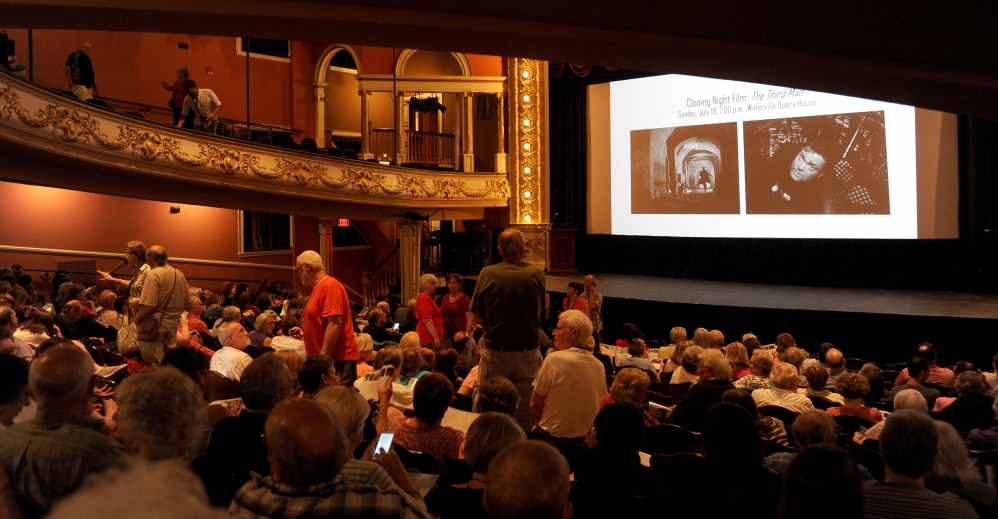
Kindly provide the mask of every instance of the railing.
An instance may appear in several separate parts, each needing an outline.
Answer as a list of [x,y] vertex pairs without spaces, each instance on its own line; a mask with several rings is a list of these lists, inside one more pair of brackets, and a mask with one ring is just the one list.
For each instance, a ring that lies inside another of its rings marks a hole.
[[361,137],[338,135],[333,134],[331,130],[326,130],[326,135],[327,137],[325,141],[342,150],[349,150],[359,154],[361,151]]
[[407,162],[421,164],[446,165],[453,166],[455,162],[454,151],[454,135],[431,132],[406,130],[408,145]]
[[390,287],[400,283],[401,271],[400,256],[399,258],[400,245],[397,245],[392,251],[376,265],[369,276],[366,271],[362,275],[362,279],[364,298],[364,305],[368,306],[378,295],[390,293]]
[[382,161],[395,162],[395,147],[394,143],[395,135],[393,128],[372,128],[371,137],[371,151],[376,159]]

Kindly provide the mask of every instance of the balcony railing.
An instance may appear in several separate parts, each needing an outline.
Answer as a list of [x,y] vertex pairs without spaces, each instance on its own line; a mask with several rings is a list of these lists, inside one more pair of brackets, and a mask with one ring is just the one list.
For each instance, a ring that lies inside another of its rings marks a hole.
[[[406,130],[407,144],[405,163],[442,167],[453,167],[455,163],[455,136],[451,134]],[[378,160],[394,161],[395,157],[394,138],[394,128],[373,128],[371,136],[371,151]]]

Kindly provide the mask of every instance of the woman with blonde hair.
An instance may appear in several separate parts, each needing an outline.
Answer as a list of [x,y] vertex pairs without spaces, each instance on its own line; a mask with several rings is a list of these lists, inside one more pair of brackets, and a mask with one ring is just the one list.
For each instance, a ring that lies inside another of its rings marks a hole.
[[355,335],[355,339],[360,357],[356,367],[358,379],[363,377],[374,368],[371,364],[373,356],[373,339],[371,335],[366,333],[359,333]]
[[[609,393],[601,402],[600,409],[610,404],[625,402],[632,402],[640,408],[646,403],[651,381],[647,373],[637,368],[623,368],[615,377]],[[660,425],[658,421],[642,409],[642,414],[646,426]]]
[[686,348],[697,345],[691,340],[685,340],[678,343],[671,356],[667,361],[663,369],[664,372],[672,372],[681,367],[683,354]]
[[739,342],[731,342],[725,348],[725,353],[727,357],[732,364],[733,368],[732,379],[737,380],[749,373],[749,359],[746,346]]
[[696,329],[692,341],[698,346],[704,349],[711,349],[711,342],[709,338],[709,331],[702,327]]

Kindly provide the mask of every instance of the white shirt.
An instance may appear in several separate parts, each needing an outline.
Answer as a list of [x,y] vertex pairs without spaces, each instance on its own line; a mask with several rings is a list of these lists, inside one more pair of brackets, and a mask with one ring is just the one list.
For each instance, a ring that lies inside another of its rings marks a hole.
[[295,338],[287,336],[278,335],[273,338],[270,346],[276,351],[285,350],[293,351],[306,358],[306,351],[304,342]]
[[204,88],[200,88],[198,94],[196,103],[193,96],[188,95],[184,102],[183,107],[182,116],[186,117],[193,109],[196,116],[206,116],[212,113],[217,107],[221,106],[221,102],[217,97],[212,90]]
[[600,401],[608,395],[604,367],[589,351],[574,347],[566,350],[553,352],[545,359],[534,381],[534,391],[539,395],[545,397],[543,413],[539,425],[552,436],[564,438],[575,438],[587,436],[599,411]]
[[770,405],[780,406],[788,409],[794,412],[800,413],[807,410],[814,409],[813,404],[807,396],[788,390],[776,388],[770,389],[758,389],[752,392],[752,396],[758,407]]
[[249,355],[242,351],[228,346],[224,346],[215,353],[211,358],[210,365],[210,369],[217,372],[225,377],[238,381],[243,371],[253,360]]

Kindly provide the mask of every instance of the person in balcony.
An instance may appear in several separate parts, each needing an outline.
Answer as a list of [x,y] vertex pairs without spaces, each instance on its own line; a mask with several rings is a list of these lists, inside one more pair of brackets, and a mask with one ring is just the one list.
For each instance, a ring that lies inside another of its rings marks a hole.
[[177,127],[183,127],[189,129],[197,129],[204,131],[213,126],[213,122],[217,122],[218,108],[223,104],[212,90],[199,88],[194,80],[186,79],[182,84],[183,88],[187,89],[188,94],[183,103],[180,120],[176,123]]

